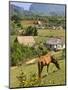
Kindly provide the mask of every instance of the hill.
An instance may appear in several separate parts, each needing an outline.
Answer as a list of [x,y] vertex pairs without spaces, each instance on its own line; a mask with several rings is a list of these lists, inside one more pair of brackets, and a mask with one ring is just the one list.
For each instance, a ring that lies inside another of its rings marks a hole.
[[42,15],[48,15],[48,16],[52,15],[56,15],[61,16],[59,15],[64,16],[65,14],[65,6],[63,5],[50,4],[45,4],[37,3],[33,3],[30,8],[30,11],[36,13],[38,13]]

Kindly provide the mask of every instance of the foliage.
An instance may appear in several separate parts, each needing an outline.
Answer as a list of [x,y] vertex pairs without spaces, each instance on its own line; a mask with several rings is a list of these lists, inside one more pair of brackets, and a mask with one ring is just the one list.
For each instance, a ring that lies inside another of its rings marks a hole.
[[14,23],[19,23],[20,19],[21,18],[17,15],[13,15],[11,18],[11,21],[14,21]]
[[11,35],[15,35],[16,34],[17,26],[14,22],[15,21],[11,21],[10,24],[10,33]]
[[23,86],[24,87],[26,83],[26,76],[22,71],[19,76],[17,76],[18,81],[19,79],[19,86],[22,87]]
[[10,34],[13,35],[17,35],[18,34],[18,30],[21,29],[23,29],[23,26],[19,23],[21,22],[15,23],[14,21],[10,21]]
[[11,35],[17,35],[17,33],[19,29],[23,29],[23,24],[22,26],[20,20],[21,22],[21,18],[17,15],[13,15],[12,17],[11,15],[10,24],[10,29]]
[[26,31],[25,35],[30,36],[37,36],[38,32],[37,34],[37,30],[36,27],[28,26],[26,30]]
[[11,64],[12,66],[16,65],[19,61],[20,60],[22,60],[22,53],[20,52],[22,52],[21,48],[23,47],[17,43],[13,43],[13,45],[11,47]]
[[18,77],[17,75],[17,78],[19,82],[19,87],[30,87],[31,85],[31,87],[35,86],[39,86],[40,84],[39,79],[38,81],[38,77],[37,79],[35,72],[34,74],[30,74],[29,78],[27,78],[25,73],[22,71]]
[[[60,85],[65,85],[65,60],[64,59],[60,60],[59,59],[60,68],[62,69],[58,70],[57,69],[54,65],[55,64],[51,64],[49,65],[48,76],[47,73],[47,68],[45,65],[42,72],[42,80],[40,81],[38,81],[38,74],[37,63],[29,65],[25,65],[24,62],[21,67],[23,67],[21,69],[18,67],[13,68],[12,66],[10,69],[11,74],[10,77],[10,83],[11,81],[10,86],[12,88],[20,87],[20,82],[17,77],[21,76],[22,71],[23,72],[26,78],[25,82],[23,83],[25,83],[24,86],[25,87],[27,87],[36,86],[34,87],[39,86],[46,86],[51,85],[49,86]],[[33,81],[35,80],[35,82],[32,82]],[[22,70],[21,72],[19,71]],[[60,77],[59,79],[57,78]],[[37,83],[36,81],[37,79]],[[32,83],[32,85],[30,84]]]
[[17,65],[18,63],[26,60],[29,59],[33,58],[37,56],[36,53],[35,49],[32,48],[32,47],[21,45],[17,42],[14,42],[12,46],[11,47],[11,66]]

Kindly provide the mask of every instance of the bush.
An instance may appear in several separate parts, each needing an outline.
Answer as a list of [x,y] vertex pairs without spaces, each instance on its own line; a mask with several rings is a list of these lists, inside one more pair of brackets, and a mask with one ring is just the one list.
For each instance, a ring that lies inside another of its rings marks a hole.
[[15,35],[16,33],[17,25],[13,22],[15,21],[11,21],[10,24],[10,33],[11,35]]
[[36,27],[28,26],[30,27],[27,27],[25,35],[30,36],[37,36],[38,35]]
[[17,15],[13,15],[11,18],[11,21],[14,21],[16,23],[20,23],[18,22],[22,19]]
[[23,70],[18,77],[17,75],[18,82],[19,80],[19,85],[20,87],[24,87],[26,84],[26,76],[23,72]]
[[41,81],[40,83],[39,80],[37,78],[35,73],[30,75],[28,79],[26,75],[23,71],[22,71],[18,77],[17,75],[17,78],[19,82],[19,87],[27,87],[40,86]]
[[14,66],[18,64],[18,61],[19,63],[21,59],[22,61],[22,46],[21,45],[17,43],[13,43],[13,45],[11,47],[11,66]]
[[[15,39],[15,42],[11,45],[10,50],[11,55],[10,53],[11,57],[10,55],[11,61],[11,66],[15,66],[18,65],[18,64],[23,62],[24,61],[34,58],[41,55],[45,55],[48,51],[46,47],[45,46],[40,44],[40,46],[39,44],[37,48],[33,47],[26,46],[22,45],[17,42],[17,39]],[[37,46],[37,45],[36,44],[36,46]]]
[[38,46],[37,44],[37,47],[35,49],[37,55],[39,56],[47,54],[49,51],[41,42]]
[[11,56],[11,66],[19,65],[17,64],[26,60],[31,59],[37,56],[35,49],[32,48],[32,47],[21,45],[17,42],[14,42],[12,46],[10,47],[11,49],[10,48],[11,53],[10,51],[11,55],[10,58]]

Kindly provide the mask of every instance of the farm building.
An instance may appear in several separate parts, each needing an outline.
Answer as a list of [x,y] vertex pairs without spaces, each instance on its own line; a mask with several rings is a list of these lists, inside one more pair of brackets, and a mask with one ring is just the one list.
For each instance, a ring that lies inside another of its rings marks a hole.
[[65,44],[63,39],[59,38],[49,38],[46,42],[47,49],[48,48],[52,50],[60,50],[65,48]]
[[36,28],[41,29],[41,28],[44,29],[45,27],[45,22],[38,20],[39,21],[35,21],[34,23],[36,27]]
[[62,30],[63,30],[63,27],[62,26],[58,26],[57,29]]
[[33,37],[31,36],[17,36],[17,39],[18,43],[25,45],[32,46],[35,44],[35,41]]

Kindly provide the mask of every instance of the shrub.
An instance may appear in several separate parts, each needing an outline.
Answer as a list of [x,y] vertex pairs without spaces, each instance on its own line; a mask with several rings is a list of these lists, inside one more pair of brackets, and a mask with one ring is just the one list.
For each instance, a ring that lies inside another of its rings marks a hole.
[[11,49],[10,48],[11,57],[10,55],[11,59],[11,66],[19,65],[17,64],[21,62],[22,62],[28,59],[31,59],[37,56],[35,51],[36,50],[31,47],[22,45],[21,46],[18,42],[14,42],[12,46],[10,47]]
[[23,70],[18,77],[17,75],[18,82],[19,80],[19,85],[20,87],[24,87],[26,84],[26,76],[23,72]]
[[37,30],[36,27],[28,26],[26,30],[26,31],[25,35],[30,36],[37,36],[38,32],[37,34]]
[[19,86],[22,87],[28,87],[39,86],[41,82],[39,82],[39,80],[37,78],[35,73],[30,75],[28,79],[26,75],[23,71],[22,71],[18,77],[17,75],[17,78],[19,82]]
[[13,46],[12,44],[10,51],[11,49],[11,66],[14,66],[18,64],[18,61],[19,63],[21,59],[22,61],[22,46],[21,45],[17,43],[13,43]]

